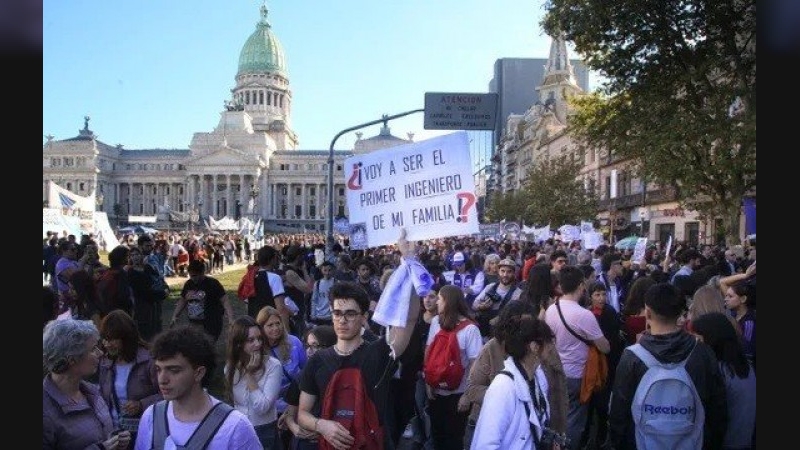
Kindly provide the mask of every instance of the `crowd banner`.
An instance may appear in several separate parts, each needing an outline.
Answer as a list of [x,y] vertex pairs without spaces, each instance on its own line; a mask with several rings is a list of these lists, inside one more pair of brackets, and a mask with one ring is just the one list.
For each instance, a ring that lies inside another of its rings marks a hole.
[[500,239],[501,233],[501,224],[497,223],[488,223],[484,224],[479,224],[479,231],[476,236],[483,239],[493,239],[497,240]]
[[120,244],[108,221],[107,213],[95,211],[93,215],[95,238],[100,248],[105,251],[109,251],[111,250]]
[[565,224],[559,227],[559,231],[562,237],[562,241],[566,243],[579,240],[581,239],[581,228],[578,226]]
[[365,239],[358,243],[369,248],[396,243],[402,227],[407,230],[407,238],[412,241],[445,237],[474,234],[479,232],[473,174],[467,132],[461,131],[413,143],[353,156],[345,160],[345,178],[350,229],[355,231],[354,225],[360,225],[365,231]]

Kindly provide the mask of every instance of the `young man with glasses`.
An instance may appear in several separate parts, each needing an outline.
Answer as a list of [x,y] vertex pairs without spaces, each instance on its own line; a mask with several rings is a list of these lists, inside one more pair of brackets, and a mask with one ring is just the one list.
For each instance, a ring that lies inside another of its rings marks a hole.
[[[405,327],[390,327],[385,336],[370,342],[364,339],[362,331],[367,324],[370,300],[366,291],[355,282],[338,282],[333,285],[330,292],[331,315],[337,339],[333,346],[319,351],[309,359],[301,376],[298,422],[301,427],[318,433],[334,448],[348,448],[358,441],[362,441],[369,436],[353,436],[350,431],[333,417],[323,417],[322,406],[326,390],[335,384],[334,374],[343,369],[358,368],[367,395],[377,411],[380,427],[383,431],[383,448],[394,448],[388,431],[392,429],[387,413],[390,409],[390,379],[397,368],[396,361],[405,351],[419,315],[420,299],[413,288],[411,292]],[[403,233],[398,243],[404,261],[415,262],[414,245],[406,241]]]

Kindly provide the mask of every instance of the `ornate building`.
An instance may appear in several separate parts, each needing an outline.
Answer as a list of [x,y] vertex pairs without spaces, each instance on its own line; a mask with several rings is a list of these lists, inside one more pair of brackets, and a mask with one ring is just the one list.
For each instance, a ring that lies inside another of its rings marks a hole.
[[76,137],[60,140],[49,136],[43,147],[43,199],[47,200],[47,182],[51,180],[76,194],[85,196],[96,190],[99,210],[105,211],[112,221],[120,222],[130,215],[158,215],[161,226],[167,226],[168,217],[184,217],[192,222],[208,217],[262,217],[266,229],[276,231],[325,230],[328,201],[333,201],[335,215],[346,215],[343,161],[355,152],[363,152],[411,142],[391,135],[386,123],[378,136],[356,141],[354,151],[334,151],[334,190],[327,193],[329,150],[298,150],[298,137],[292,129],[292,94],[284,52],[267,19],[267,7],[261,5],[259,22],[240,52],[234,87],[214,131],[194,133],[188,149],[124,149],[122,145],[112,146],[101,142],[89,127],[89,117],[84,117],[84,126]]

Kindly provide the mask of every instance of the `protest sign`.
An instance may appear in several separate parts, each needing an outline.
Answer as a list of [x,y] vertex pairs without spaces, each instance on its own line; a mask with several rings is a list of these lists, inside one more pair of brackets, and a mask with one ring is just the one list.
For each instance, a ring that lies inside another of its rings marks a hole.
[[643,262],[648,240],[647,238],[639,238],[636,243],[633,254],[631,258],[631,262],[635,264],[639,264]]
[[367,248],[396,243],[401,228],[406,228],[409,241],[479,233],[472,166],[466,132],[457,132],[410,144],[402,145],[350,157],[345,160],[345,177],[350,226],[361,224],[366,231],[366,239],[363,243]]

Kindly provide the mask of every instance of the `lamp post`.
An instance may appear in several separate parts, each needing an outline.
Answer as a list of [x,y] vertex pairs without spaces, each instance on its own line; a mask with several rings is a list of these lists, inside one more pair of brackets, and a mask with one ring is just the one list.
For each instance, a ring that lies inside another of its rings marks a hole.
[[326,255],[332,254],[332,248],[334,243],[333,232],[333,218],[334,204],[333,191],[334,187],[333,176],[334,171],[333,167],[335,162],[334,157],[334,146],[339,137],[348,132],[380,123],[385,124],[390,120],[419,112],[424,112],[424,108],[408,111],[390,116],[386,115],[379,119],[344,129],[337,133],[332,140],[329,148],[328,169],[327,191],[328,197],[328,204],[326,232]]

